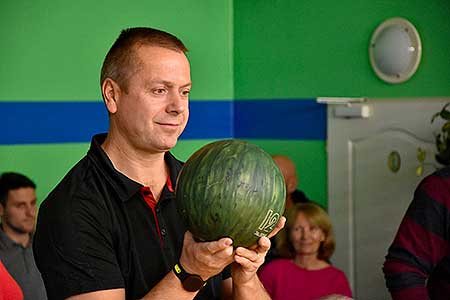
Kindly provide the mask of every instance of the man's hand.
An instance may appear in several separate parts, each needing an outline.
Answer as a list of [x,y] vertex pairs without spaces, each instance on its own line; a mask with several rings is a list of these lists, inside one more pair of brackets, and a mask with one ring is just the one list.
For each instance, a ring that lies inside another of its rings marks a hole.
[[258,240],[258,244],[250,248],[238,247],[235,251],[234,259],[235,263],[232,267],[231,272],[233,280],[233,285],[243,285],[248,282],[249,282],[254,278],[259,267],[264,263],[265,257],[270,247],[271,243],[269,238],[275,236],[284,226],[287,219],[283,216],[282,216],[273,231],[266,237],[262,237]]
[[283,216],[282,215],[274,229],[272,231],[268,236],[269,239],[276,235],[280,230],[284,228],[286,222],[286,218]]
[[209,278],[220,273],[223,269],[233,261],[233,251],[232,240],[229,238],[223,238],[217,241],[209,242],[196,242],[193,238],[192,234],[188,231],[185,233],[182,252],[180,260],[182,267],[189,273],[199,275],[205,281]]

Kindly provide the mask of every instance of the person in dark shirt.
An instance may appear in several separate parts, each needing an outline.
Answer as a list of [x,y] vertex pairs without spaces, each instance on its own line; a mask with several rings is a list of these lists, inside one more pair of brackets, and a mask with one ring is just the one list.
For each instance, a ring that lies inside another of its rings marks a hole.
[[399,227],[398,231],[386,257],[383,269],[387,286],[394,300],[440,300],[449,299],[450,289],[450,167],[446,167],[426,177],[415,190],[413,199]]
[[0,259],[7,270],[19,285],[23,293],[23,300],[43,300],[47,299],[46,291],[44,285],[41,275],[35,263],[32,248],[32,237],[35,227],[37,205],[37,201],[35,192],[36,186],[34,182],[24,175],[14,172],[6,172],[0,175],[0,216],[1,220],[0,229]]
[[[269,299],[256,274],[270,245],[269,237],[260,238],[256,247],[250,249],[239,247],[234,250],[230,237],[210,242],[196,242],[186,229],[177,212],[174,194],[174,186],[182,165],[169,151],[175,146],[188,121],[189,111],[189,95],[191,88],[190,65],[185,53],[187,49],[178,38],[168,33],[150,28],[130,28],[122,31],[103,61],[100,80],[102,96],[109,115],[109,133],[94,136],[88,153],[65,177],[49,195],[40,208],[34,245],[36,261],[42,274],[50,300],[71,299],[83,300],[185,299]],[[281,219],[273,234],[283,227],[285,219]]]

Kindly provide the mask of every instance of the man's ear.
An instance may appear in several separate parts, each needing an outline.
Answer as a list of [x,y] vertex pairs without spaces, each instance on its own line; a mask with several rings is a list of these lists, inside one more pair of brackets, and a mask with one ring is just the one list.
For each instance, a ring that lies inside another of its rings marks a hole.
[[293,178],[289,178],[287,184],[287,190],[286,192],[290,194],[294,192],[296,190],[297,186],[297,179],[292,177]]
[[2,218],[4,214],[4,210],[5,210],[2,203],[1,205],[0,203],[0,218]]
[[117,102],[119,99],[122,91],[121,90],[118,84],[113,80],[109,78],[106,78],[103,83],[101,88],[106,107],[108,109],[109,113],[114,114],[117,110]]

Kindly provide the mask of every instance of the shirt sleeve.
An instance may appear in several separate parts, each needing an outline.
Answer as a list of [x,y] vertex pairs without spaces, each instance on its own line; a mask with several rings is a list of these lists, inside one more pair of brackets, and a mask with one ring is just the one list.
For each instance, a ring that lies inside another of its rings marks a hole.
[[429,276],[438,264],[445,256],[448,250],[445,232],[449,222],[448,201],[449,189],[448,182],[437,176],[433,175],[426,178],[415,191],[413,200],[408,209],[401,223],[396,236],[388,251],[383,269],[387,286],[394,300],[424,300],[429,299],[426,283]]
[[40,209],[35,237],[33,246],[36,262],[44,280],[49,299],[64,299],[71,296],[94,291],[125,287],[115,252],[111,220],[107,214],[107,210],[99,200],[77,197],[69,200],[56,197],[55,201],[44,202]]
[[335,283],[336,285],[335,286],[336,294],[343,295],[351,298],[352,296],[353,298],[351,288],[346,276],[345,277],[345,273],[339,270],[338,276],[336,278]]

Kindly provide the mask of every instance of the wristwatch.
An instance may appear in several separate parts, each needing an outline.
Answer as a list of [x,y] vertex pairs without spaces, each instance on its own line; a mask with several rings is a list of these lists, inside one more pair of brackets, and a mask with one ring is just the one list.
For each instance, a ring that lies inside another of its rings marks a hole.
[[182,267],[180,263],[176,263],[173,268],[174,273],[178,277],[181,282],[183,287],[186,291],[193,292],[199,291],[202,287],[206,285],[206,281],[202,281],[204,280],[198,275],[192,274],[187,273]]

